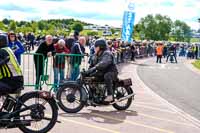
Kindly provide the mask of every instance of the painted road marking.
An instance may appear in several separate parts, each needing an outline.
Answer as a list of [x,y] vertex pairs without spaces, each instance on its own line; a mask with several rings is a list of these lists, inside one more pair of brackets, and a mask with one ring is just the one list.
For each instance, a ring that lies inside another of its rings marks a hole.
[[164,112],[175,114],[176,112],[168,110],[162,109],[157,108],[143,105],[133,104],[136,106],[140,107],[154,110]]
[[123,120],[111,117],[103,115],[96,113],[89,113],[92,115],[98,116],[103,118],[113,120],[127,123],[133,125],[147,128],[155,130],[160,132],[171,133],[175,133],[172,131],[163,129],[155,127],[142,124],[130,121],[126,120]]
[[141,113],[138,113],[138,115],[145,117],[159,120],[164,121],[165,121],[176,124],[188,126],[198,128],[196,126],[189,124],[175,121],[163,118],[157,117],[154,116]]
[[97,129],[112,133],[120,133],[120,132],[105,128],[104,128],[97,126],[89,124],[87,124],[82,122],[74,121],[76,120],[67,119],[61,116],[58,116],[61,118],[58,118],[64,121],[73,123],[84,126]]
[[[171,121],[173,123],[177,124],[184,125],[197,128],[200,129],[196,126],[191,124],[183,123],[179,122],[166,119],[158,117],[151,116],[151,115],[144,114],[142,115],[146,115],[146,116],[151,118],[152,117],[154,119],[156,119],[170,122]],[[134,102],[134,103],[142,105],[140,104],[142,104],[146,106],[146,105],[157,106],[163,106],[163,107],[167,105],[161,104],[163,103],[159,104],[155,104],[142,102]],[[180,118],[183,120],[186,120],[181,117]],[[140,114],[139,112],[138,114]]]
[[162,70],[160,69],[165,70],[176,70],[180,69],[180,68],[176,66],[177,67],[166,66],[166,64],[162,64],[158,66],[149,66],[146,68],[153,69],[159,69]]
[[146,105],[159,106],[160,107],[161,106],[165,107],[165,105],[161,103],[159,104],[160,103],[153,104],[155,103],[149,103],[143,102],[137,101],[139,102],[135,101],[134,100],[134,104],[141,104]]

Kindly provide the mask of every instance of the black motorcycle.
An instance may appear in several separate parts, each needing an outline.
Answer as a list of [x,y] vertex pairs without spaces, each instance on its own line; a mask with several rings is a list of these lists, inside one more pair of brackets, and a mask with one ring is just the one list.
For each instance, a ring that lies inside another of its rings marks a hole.
[[105,102],[104,100],[107,96],[107,89],[106,89],[104,81],[100,81],[98,80],[94,77],[88,77],[83,74],[84,73],[83,71],[80,75],[79,79],[76,81],[65,81],[58,90],[57,95],[58,104],[60,108],[64,111],[68,113],[76,113],[80,111],[84,106],[95,106],[93,107],[100,106],[105,106],[112,105],[115,109],[120,110],[124,110],[128,109],[131,104],[135,94],[134,93],[131,87],[132,83],[131,79],[119,80],[119,79],[114,83],[113,88],[114,92],[113,93],[114,101],[110,102]]
[[[26,133],[45,133],[51,130],[54,126],[57,121],[58,113],[58,108],[56,102],[49,92],[43,91],[38,91],[30,92],[26,93],[21,96],[17,97],[15,93],[19,92],[19,90],[15,92],[4,93],[4,94],[0,93],[0,96],[2,105],[0,108],[0,129],[17,128]],[[11,96],[14,95],[16,96]]]

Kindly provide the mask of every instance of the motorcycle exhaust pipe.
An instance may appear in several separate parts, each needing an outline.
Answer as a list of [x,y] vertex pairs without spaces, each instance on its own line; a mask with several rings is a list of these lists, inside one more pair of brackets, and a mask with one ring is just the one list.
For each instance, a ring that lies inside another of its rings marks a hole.
[[135,94],[133,93],[129,95],[128,95],[125,97],[123,97],[119,99],[118,100],[111,103],[111,104],[115,104],[115,103],[123,101],[132,97],[134,98]]

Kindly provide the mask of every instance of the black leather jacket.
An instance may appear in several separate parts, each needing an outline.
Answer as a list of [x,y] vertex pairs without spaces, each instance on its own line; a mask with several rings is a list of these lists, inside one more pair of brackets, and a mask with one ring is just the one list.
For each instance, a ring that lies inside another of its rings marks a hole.
[[92,67],[96,67],[97,73],[102,74],[104,74],[108,72],[113,72],[118,73],[117,67],[115,63],[114,62],[114,57],[112,53],[110,51],[106,50],[107,51],[103,51],[100,55],[97,56],[96,54],[93,58],[93,60],[91,66]]

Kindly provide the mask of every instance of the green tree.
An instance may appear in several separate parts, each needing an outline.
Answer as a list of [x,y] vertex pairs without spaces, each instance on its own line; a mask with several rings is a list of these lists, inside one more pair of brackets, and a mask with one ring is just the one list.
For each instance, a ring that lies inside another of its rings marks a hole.
[[111,28],[112,35],[113,34],[116,32],[115,29]]
[[169,39],[169,35],[171,31],[172,27],[171,29],[173,23],[171,19],[170,18],[166,16],[162,16],[159,14],[155,16],[156,26],[157,41],[158,40],[167,40]]
[[81,23],[77,22],[73,24],[72,27],[73,30],[80,32],[83,30],[83,25]]
[[0,21],[0,30],[6,31],[6,27],[2,21]]
[[26,25],[26,21],[21,21],[17,23],[18,28],[19,27],[23,27],[22,26]]
[[36,22],[32,22],[31,27],[33,32],[36,33],[37,29],[38,31],[38,26]]
[[17,28],[16,23],[15,21],[11,21],[9,25],[9,30],[15,32]]
[[169,38],[170,30],[171,32],[172,21],[169,17],[160,15],[161,14],[157,14],[155,17],[152,15],[147,15],[144,19],[143,17],[135,27],[135,31],[134,35],[138,36],[142,39],[146,39],[159,40],[168,40]]
[[98,32],[94,31],[88,31],[87,34],[89,36],[93,36],[98,35]]
[[156,28],[155,30],[156,24],[156,22],[153,16],[154,15],[150,15],[146,16],[147,17],[141,19],[139,23],[140,33],[140,37],[143,39],[150,39],[157,40],[156,33]]
[[45,26],[45,23],[43,21],[39,21],[38,24],[38,29],[40,30],[44,30]]
[[10,19],[9,21],[6,17],[5,20],[4,18],[2,22],[6,25],[9,25],[10,23]]
[[175,41],[185,41],[190,42],[191,36],[191,29],[186,23],[179,20],[176,20],[173,25],[172,33],[172,37],[173,37]]

